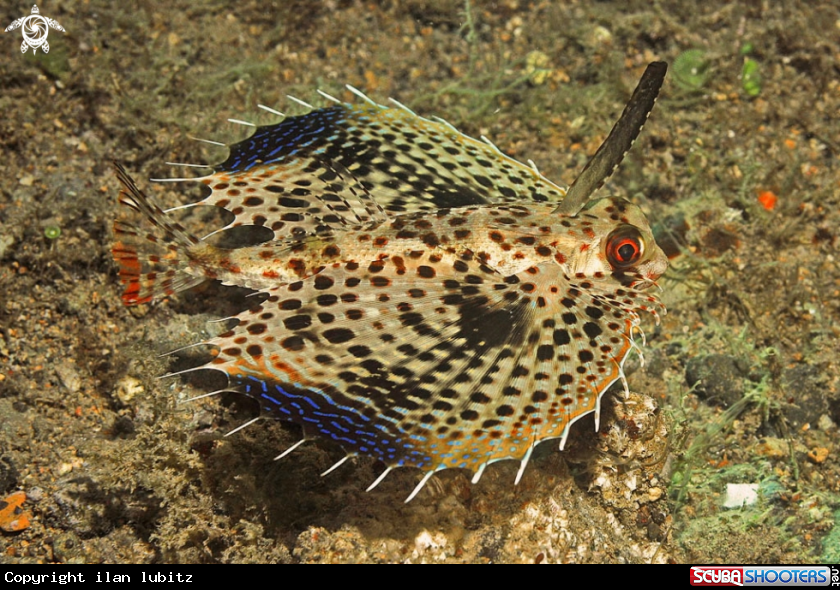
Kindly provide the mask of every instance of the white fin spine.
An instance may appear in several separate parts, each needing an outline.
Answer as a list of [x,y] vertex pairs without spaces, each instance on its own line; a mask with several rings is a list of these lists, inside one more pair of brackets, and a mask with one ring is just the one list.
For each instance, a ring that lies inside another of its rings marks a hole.
[[630,394],[629,385],[625,374],[623,370],[623,367],[620,363],[618,367],[619,371],[619,377],[622,383],[624,394],[624,400],[628,399]]
[[326,99],[332,102],[339,104],[344,104],[340,100],[329,94],[317,88],[316,92]]
[[238,316],[230,316],[218,319],[206,320],[206,323],[220,323],[225,322],[236,319],[239,320]]
[[238,119],[234,119],[230,118],[226,120],[231,123],[246,126],[253,127],[257,127],[257,125],[253,123],[246,121]]
[[188,182],[200,182],[204,180],[208,179],[212,177],[212,175],[208,176],[189,178],[185,177],[171,178],[151,178],[148,180],[152,182],[163,183]]
[[275,461],[279,460],[283,458],[292,452],[305,442],[307,442],[305,438],[295,443],[273,459]]
[[166,214],[176,211],[191,209],[191,208],[203,205],[203,203],[199,201],[199,202],[190,203],[169,208],[164,210]]
[[302,100],[290,95],[287,95],[287,98],[292,101],[307,108],[311,110],[315,110],[314,106]]
[[212,166],[200,164],[183,163],[177,162],[165,162],[165,164],[172,166],[186,167],[195,168],[213,168]]
[[424,487],[428,481],[436,472],[440,467],[439,468],[429,471],[425,474],[421,480],[405,500],[405,503],[409,503],[420,491]]
[[601,404],[602,394],[596,394],[596,402],[594,412],[595,431],[599,433],[600,422]]
[[239,426],[228,432],[224,436],[225,438],[230,436],[248,427],[261,420],[263,418],[259,416],[247,422],[246,422]]
[[202,346],[206,346],[208,344],[205,342],[196,342],[167,352],[159,354],[156,358],[164,358],[183,351]]
[[366,490],[368,493],[372,490],[382,482],[392,469],[391,467],[387,467],[374,481]]
[[389,97],[388,100],[393,104],[399,108],[416,117],[419,116],[414,111],[402,103],[393,98]]
[[493,149],[497,154],[502,154],[501,150],[493,143],[490,139],[483,135],[481,135],[480,138],[483,142]]
[[199,370],[214,369],[216,367],[197,366],[199,367],[194,367],[175,372],[173,372],[158,376],[156,379],[164,379],[174,377],[188,373],[194,372]]
[[361,91],[347,83],[346,87],[349,91],[373,106],[384,108],[366,95]]
[[349,459],[351,455],[347,455],[339,460],[325,471],[319,475],[323,477],[331,473],[337,469]]
[[228,389],[222,389],[207,393],[192,397],[182,401],[181,403],[188,403],[196,401],[201,399],[210,397],[215,396],[230,390]]
[[[643,368],[645,363],[644,359],[644,355],[642,350],[635,341],[635,338],[631,335],[628,340],[630,344],[632,350],[634,350],[638,355],[640,359],[640,363]],[[643,345],[646,345],[644,333],[640,330],[642,337]]]
[[235,226],[232,225],[228,225],[228,226],[223,227],[213,231],[201,237],[201,241],[204,241],[211,237],[228,229]]
[[519,482],[526,468],[532,453],[535,447],[535,444],[532,444],[527,451],[523,458],[521,459],[519,468],[515,478],[514,485],[518,485]]
[[482,463],[474,474],[471,480],[471,484],[477,484],[482,476],[488,464],[489,463]]
[[564,450],[570,431],[571,423],[566,425],[560,438],[559,448],[560,452]]
[[459,135],[463,135],[457,128],[446,120],[438,116],[432,116],[432,120],[433,120],[443,125],[455,133]]
[[203,143],[223,147],[228,147],[228,145],[224,143],[212,140],[194,137],[192,136],[188,136],[189,139]]
[[262,104],[257,104],[258,108],[282,118],[284,118],[287,116],[285,114],[277,110]]

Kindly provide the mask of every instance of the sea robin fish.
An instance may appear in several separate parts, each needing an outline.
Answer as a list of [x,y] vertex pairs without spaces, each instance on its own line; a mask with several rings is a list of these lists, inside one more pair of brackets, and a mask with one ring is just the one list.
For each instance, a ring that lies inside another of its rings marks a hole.
[[470,470],[476,483],[489,463],[511,458],[520,461],[517,483],[537,443],[558,438],[563,449],[572,422],[594,411],[597,429],[601,395],[618,379],[626,384],[622,366],[640,333],[638,312],[663,313],[665,308],[649,290],[668,265],[640,208],[621,198],[590,199],[623,158],[650,113],[667,69],[663,62],[651,63],[610,135],[568,191],[508,157],[488,142],[465,137],[444,121],[421,118],[400,104],[338,104],[260,128],[249,138],[230,146],[230,155],[211,175],[196,179],[213,191],[200,204],[224,208],[235,216],[228,226],[253,225],[271,229],[274,239],[255,246],[224,249],[192,235],[142,192],[119,164],[120,202],[146,217],[145,228],[118,220],[113,251],[125,289],[122,299],[128,305],[155,302],[210,278],[263,292],[265,300],[236,316],[236,327],[207,342],[217,356],[204,367],[226,373],[230,390],[253,395],[268,414],[301,425],[304,440],[320,437],[338,442],[349,456],[368,455],[387,466],[372,488],[393,468],[412,465],[425,473],[408,502],[436,471],[455,467]]

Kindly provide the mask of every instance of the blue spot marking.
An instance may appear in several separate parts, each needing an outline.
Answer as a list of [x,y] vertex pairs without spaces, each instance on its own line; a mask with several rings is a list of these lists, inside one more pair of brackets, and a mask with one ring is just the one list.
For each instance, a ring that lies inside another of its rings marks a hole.
[[331,421],[330,423],[331,425],[345,433],[350,433],[350,430],[343,427],[336,422],[335,421]]
[[352,116],[346,107],[339,106],[316,110],[301,116],[288,118],[277,125],[259,127],[251,137],[233,146],[229,158],[217,169],[221,171],[234,172],[246,171],[258,164],[266,164],[265,160],[276,156],[278,161],[282,161],[286,158],[324,141],[332,141],[338,134],[334,129],[344,117]]
[[[410,437],[400,433],[398,419],[381,416],[368,417],[361,414],[359,409],[339,404],[326,392],[311,388],[304,388],[299,392],[288,391],[277,382],[254,375],[243,375],[232,380],[244,390],[255,392],[253,397],[261,401],[266,411],[275,413],[275,417],[295,422],[307,428],[314,428],[319,435],[335,441],[348,451],[352,450],[384,460],[391,466],[399,462],[421,467],[440,461],[419,448],[419,444],[427,440],[426,436],[416,435]],[[255,390],[257,383],[261,390]]]
[[303,399],[310,404],[313,408],[317,410],[321,408],[309,397],[304,397]]

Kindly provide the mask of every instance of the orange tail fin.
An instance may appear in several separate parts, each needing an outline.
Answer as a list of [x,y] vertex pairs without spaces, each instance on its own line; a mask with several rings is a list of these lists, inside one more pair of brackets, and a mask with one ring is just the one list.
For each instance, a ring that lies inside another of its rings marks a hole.
[[123,221],[115,221],[114,228],[117,240],[112,249],[112,256],[120,268],[119,275],[121,283],[126,286],[121,298],[126,305],[134,305],[156,301],[203,282],[205,278],[190,271],[189,250],[201,241],[190,234],[174,220],[149,197],[142,192],[120,164],[115,163],[118,177],[124,189],[119,194],[119,203],[140,213],[146,218],[145,228]]

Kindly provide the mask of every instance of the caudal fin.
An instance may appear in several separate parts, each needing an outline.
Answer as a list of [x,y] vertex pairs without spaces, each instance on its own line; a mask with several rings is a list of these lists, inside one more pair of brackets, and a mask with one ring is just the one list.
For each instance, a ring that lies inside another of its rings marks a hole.
[[121,283],[126,286],[121,298],[126,305],[134,305],[156,301],[203,282],[206,278],[190,270],[189,250],[201,241],[189,233],[137,187],[133,180],[119,163],[114,164],[123,189],[119,195],[119,203],[145,216],[144,223],[140,225],[124,221],[115,221],[114,228],[117,240],[112,249],[112,256],[120,268],[119,275]]

